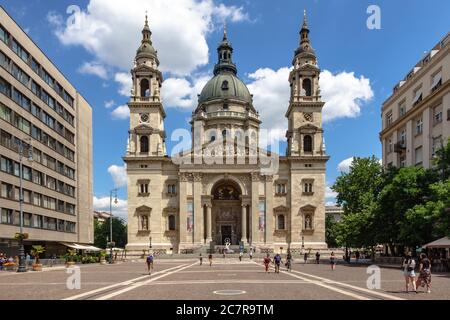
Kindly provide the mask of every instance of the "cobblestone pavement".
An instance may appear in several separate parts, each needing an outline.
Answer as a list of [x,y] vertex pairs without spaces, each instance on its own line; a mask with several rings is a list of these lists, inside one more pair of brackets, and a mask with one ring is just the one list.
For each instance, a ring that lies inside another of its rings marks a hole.
[[152,275],[148,275],[144,261],[133,261],[110,265],[85,265],[80,267],[81,281],[81,290],[71,290],[67,289],[67,279],[73,275],[67,273],[63,267],[40,273],[30,272],[23,274],[0,272],[0,299],[5,300],[29,299],[36,300],[60,299],[77,300],[250,300],[382,300],[450,299],[450,274],[434,274],[432,281],[432,293],[405,293],[403,276],[401,270],[381,268],[381,290],[371,290],[367,289],[367,266],[347,265],[339,265],[333,272],[328,264],[316,265],[312,263],[306,264],[294,262],[292,272],[286,272],[283,268],[280,274],[275,274],[272,268],[267,275],[259,259],[252,261],[245,259],[240,263],[238,259],[228,258],[216,258],[211,268],[206,261],[201,267],[197,260],[182,259],[176,260],[156,260]]

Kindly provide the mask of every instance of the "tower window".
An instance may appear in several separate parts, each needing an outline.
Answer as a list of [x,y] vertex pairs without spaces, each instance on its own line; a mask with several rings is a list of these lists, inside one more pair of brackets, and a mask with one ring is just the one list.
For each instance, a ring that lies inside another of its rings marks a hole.
[[229,105],[225,103],[223,106],[223,110],[229,110]]
[[169,227],[169,231],[175,231],[176,229],[176,220],[175,215],[169,215],[168,220]]
[[217,139],[216,138],[214,135],[210,137],[212,138],[211,139],[210,138],[211,142],[213,142]]
[[147,136],[142,136],[140,139],[140,147],[141,153],[148,153],[149,151],[149,140]]
[[141,97],[150,97],[150,84],[148,80],[149,79],[143,79],[141,82],[140,87],[141,85]]
[[222,90],[229,90],[229,82],[225,80],[224,82],[223,80],[222,86]]
[[303,91],[306,97],[307,95],[308,97],[312,95],[312,87],[311,80],[309,79],[304,79],[302,83],[302,87],[304,91]]
[[304,150],[304,152],[312,152],[313,150],[312,141],[312,137],[310,135],[306,135],[303,140]]

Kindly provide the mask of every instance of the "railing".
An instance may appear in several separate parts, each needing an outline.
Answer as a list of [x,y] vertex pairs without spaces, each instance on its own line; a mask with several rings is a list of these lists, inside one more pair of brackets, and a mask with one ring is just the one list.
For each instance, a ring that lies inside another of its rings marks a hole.
[[406,143],[401,141],[397,143],[394,146],[394,152],[397,153],[401,153],[405,151],[406,149]]
[[292,102],[320,102],[320,96],[305,96],[296,95],[292,96]]
[[232,111],[215,111],[217,112],[203,113],[200,115],[207,118],[214,118],[231,117],[240,118],[244,119],[248,117],[253,118],[257,120],[259,120],[259,115],[249,112],[245,113]]
[[136,96],[132,97],[133,102],[160,102],[160,98],[156,96],[150,97],[143,97]]

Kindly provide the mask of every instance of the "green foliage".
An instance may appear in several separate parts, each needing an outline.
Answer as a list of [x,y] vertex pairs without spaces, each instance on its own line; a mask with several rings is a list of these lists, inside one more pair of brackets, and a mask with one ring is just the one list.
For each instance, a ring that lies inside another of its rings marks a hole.
[[348,173],[342,173],[332,188],[338,194],[337,201],[344,209],[343,221],[337,225],[327,221],[327,241],[334,242],[341,246],[347,245],[354,247],[370,247],[380,244],[388,244],[392,249],[400,246],[416,247],[444,236],[450,236],[450,143],[436,153],[435,168],[427,170],[422,168],[415,167],[383,169],[375,157],[367,158],[355,158]]
[[[107,243],[107,239],[112,240],[109,239],[110,235],[110,223],[109,218],[106,222],[102,222],[94,221],[94,246],[101,248],[106,248]],[[124,248],[127,243],[127,227],[123,220],[117,218],[113,218],[112,223],[113,235],[113,239],[117,247]]]
[[45,252],[45,248],[43,246],[39,245],[34,245],[31,250],[30,252],[33,257],[35,257],[35,264],[39,264],[40,260],[39,262],[40,254],[41,254]]
[[326,215],[326,242],[329,248],[334,248],[338,247],[337,238],[338,227],[338,223],[336,221],[333,216]]

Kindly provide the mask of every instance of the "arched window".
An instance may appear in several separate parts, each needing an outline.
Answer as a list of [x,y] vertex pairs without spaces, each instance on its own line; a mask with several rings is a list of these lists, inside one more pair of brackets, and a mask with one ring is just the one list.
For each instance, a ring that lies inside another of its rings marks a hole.
[[226,141],[227,137],[227,130],[223,130],[222,133],[222,138],[224,142]]
[[312,152],[313,150],[312,141],[312,137],[309,135],[305,135],[303,141],[304,152]]
[[174,215],[169,215],[168,219],[168,223],[169,231],[175,231],[176,229],[176,220]]
[[311,96],[312,94],[312,89],[311,80],[309,79],[304,79],[302,83],[302,87],[304,91],[306,97],[307,96]]
[[147,136],[142,136],[140,139],[140,152],[143,153],[148,153],[149,151],[149,140]]
[[278,230],[285,230],[285,216],[283,215],[278,215]]
[[222,90],[229,90],[229,82],[225,80],[224,82],[223,80],[222,87],[221,86]]
[[212,135],[210,140],[212,141],[210,142],[214,142],[216,139],[217,138],[213,135]]
[[142,215],[141,218],[141,226],[140,230],[144,231],[148,231],[149,229],[148,220],[148,216],[146,215]]
[[140,87],[141,85],[141,97],[149,97],[150,95],[150,84],[148,80],[149,79],[143,79],[141,82]]

